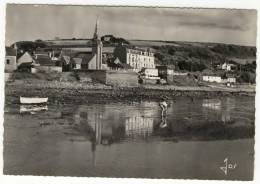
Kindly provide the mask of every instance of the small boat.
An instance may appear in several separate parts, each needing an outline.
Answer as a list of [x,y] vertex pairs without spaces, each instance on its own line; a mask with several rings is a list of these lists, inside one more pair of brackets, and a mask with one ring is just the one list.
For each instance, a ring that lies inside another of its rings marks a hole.
[[20,103],[23,104],[38,104],[47,103],[48,99],[48,98],[31,97],[20,97]]

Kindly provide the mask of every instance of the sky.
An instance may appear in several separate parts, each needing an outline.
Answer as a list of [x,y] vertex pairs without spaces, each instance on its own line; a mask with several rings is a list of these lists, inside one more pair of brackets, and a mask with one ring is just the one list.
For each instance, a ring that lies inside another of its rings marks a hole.
[[17,41],[22,41],[26,40],[33,41],[37,39],[50,40],[56,37],[67,39],[74,38],[92,38],[97,17],[99,21],[99,33],[101,36],[107,34],[112,34],[117,37],[122,37],[128,39],[157,40],[174,41],[208,42],[212,42],[243,45],[256,46],[256,34],[257,14],[256,10],[220,9],[164,8],[125,7],[108,7],[86,6],[75,6],[43,5],[22,5],[8,4],[6,10],[6,45],[10,45]]

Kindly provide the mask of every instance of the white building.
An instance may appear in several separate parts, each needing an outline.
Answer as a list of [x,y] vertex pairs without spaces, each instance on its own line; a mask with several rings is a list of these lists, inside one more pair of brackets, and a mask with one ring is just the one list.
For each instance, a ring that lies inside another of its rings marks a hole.
[[144,68],[141,70],[141,74],[144,78],[151,79],[160,79],[159,75],[158,70],[157,68]]
[[229,77],[225,79],[222,79],[223,83],[236,83],[236,78],[234,77]]
[[232,64],[229,64],[225,62],[222,66],[221,64],[221,69],[224,70],[228,71],[232,71],[234,66],[236,65]]
[[223,78],[220,76],[212,76],[208,75],[210,76],[203,76],[202,80],[206,82],[210,82],[223,83],[236,83],[236,79],[235,77],[231,77]]
[[119,60],[123,63],[130,65],[135,71],[139,71],[143,68],[155,68],[155,62],[154,53],[152,53],[148,48],[147,50],[138,48],[130,48],[126,46],[122,45],[119,46],[114,49],[114,53],[115,57],[119,58]]
[[221,83],[222,81],[222,80],[221,76],[203,76],[202,80],[208,82],[212,82]]
[[17,58],[16,54],[17,56],[16,50],[10,47],[6,47],[5,50],[6,48],[5,64],[5,72],[12,72],[17,69],[17,65],[16,56]]

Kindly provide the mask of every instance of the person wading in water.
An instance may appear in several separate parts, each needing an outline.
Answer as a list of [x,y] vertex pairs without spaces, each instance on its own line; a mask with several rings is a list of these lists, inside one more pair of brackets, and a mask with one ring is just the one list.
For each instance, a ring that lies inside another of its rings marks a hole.
[[162,111],[161,114],[161,121],[162,119],[160,126],[162,128],[166,127],[167,126],[166,119],[167,110],[168,106],[167,102],[163,99],[159,104],[160,107]]

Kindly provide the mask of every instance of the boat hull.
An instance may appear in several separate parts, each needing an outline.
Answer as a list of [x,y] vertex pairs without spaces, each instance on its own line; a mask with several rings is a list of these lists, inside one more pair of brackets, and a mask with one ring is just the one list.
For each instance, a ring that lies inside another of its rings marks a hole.
[[32,98],[26,97],[20,97],[20,103],[23,104],[40,104],[47,103],[48,99],[49,98],[40,98],[36,97]]

